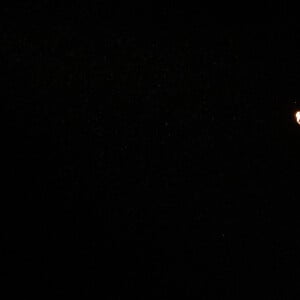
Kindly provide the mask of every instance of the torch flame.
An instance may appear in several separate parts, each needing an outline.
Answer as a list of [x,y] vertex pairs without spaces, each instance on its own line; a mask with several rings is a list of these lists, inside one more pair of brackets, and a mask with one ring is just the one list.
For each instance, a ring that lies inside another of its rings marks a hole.
[[298,111],[295,116],[296,116],[297,123],[300,125],[300,111]]

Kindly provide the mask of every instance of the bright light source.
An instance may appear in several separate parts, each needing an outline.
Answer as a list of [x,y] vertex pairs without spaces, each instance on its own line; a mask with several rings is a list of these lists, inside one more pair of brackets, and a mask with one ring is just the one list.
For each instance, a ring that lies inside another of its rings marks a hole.
[[297,111],[295,115],[297,123],[300,125],[300,111],[299,111],[298,112]]

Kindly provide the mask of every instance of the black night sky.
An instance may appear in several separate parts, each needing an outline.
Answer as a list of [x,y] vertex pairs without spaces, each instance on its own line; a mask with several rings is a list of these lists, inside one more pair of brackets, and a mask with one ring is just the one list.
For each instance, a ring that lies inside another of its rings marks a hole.
[[[295,112],[300,109],[299,80],[299,32],[294,27],[275,24],[252,24],[224,25],[200,22],[198,14],[164,6],[154,15],[142,14],[134,25],[127,25],[135,14],[135,10],[120,8],[112,20],[113,11],[75,5],[70,9],[63,6],[56,7],[47,0],[38,4],[23,4],[19,7],[7,7],[1,33],[1,68],[4,73],[5,95],[3,99],[5,130],[3,137],[4,163],[3,199],[1,206],[1,228],[3,272],[10,293],[22,291],[23,296],[37,294],[42,298],[77,295],[88,299],[95,296],[105,299],[172,299],[178,295],[182,299],[244,299],[248,294],[257,299],[290,299],[299,286],[300,249],[299,198],[299,168],[300,126],[296,123]],[[128,22],[121,22],[120,17],[125,15]]]

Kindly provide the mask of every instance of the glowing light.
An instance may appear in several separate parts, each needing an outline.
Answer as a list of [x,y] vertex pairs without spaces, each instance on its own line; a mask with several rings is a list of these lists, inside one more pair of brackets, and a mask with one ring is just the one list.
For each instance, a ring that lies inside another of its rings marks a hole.
[[299,111],[298,112],[297,111],[295,115],[296,117],[297,122],[300,126],[300,111]]

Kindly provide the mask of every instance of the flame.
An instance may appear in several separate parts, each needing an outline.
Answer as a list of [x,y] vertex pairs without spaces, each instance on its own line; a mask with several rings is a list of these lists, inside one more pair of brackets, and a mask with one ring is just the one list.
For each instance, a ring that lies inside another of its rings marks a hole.
[[297,113],[295,114],[297,123],[300,125],[300,111],[297,111],[299,112],[295,112]]

